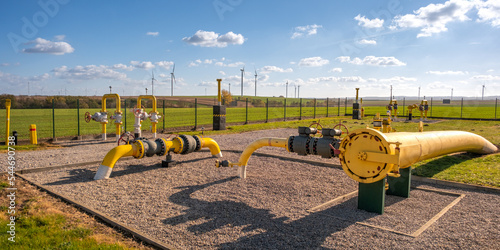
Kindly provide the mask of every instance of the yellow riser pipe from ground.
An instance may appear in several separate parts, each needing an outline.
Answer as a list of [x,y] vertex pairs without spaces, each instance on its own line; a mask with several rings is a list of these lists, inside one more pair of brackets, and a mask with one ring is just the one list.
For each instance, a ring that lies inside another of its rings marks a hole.
[[[118,141],[121,134],[121,129],[120,127],[122,123],[121,120],[121,113],[122,115],[121,106],[121,100],[119,95],[117,94],[104,94],[102,98],[102,107],[101,112],[106,113],[107,113],[106,106],[106,102],[107,98],[114,98],[116,101],[116,107],[115,116],[119,116],[119,119],[116,120],[119,122],[115,122],[116,126],[116,141]],[[106,140],[106,126],[107,122],[102,122],[102,127],[103,139]]]
[[406,168],[417,162],[452,153],[464,151],[481,154],[488,154],[498,151],[497,147],[487,140],[480,136],[472,133],[461,131],[449,131],[409,132],[382,133],[377,130],[367,128],[356,130],[343,139],[340,146],[341,153],[339,157],[344,171],[352,178],[362,183],[372,183],[383,179],[388,175],[397,175],[399,168]]
[[[152,112],[153,112],[157,115],[158,115],[157,106],[157,100],[155,96],[153,95],[141,95],[138,97],[137,104],[137,108],[140,109],[141,109],[141,103],[142,99],[151,99],[152,101]],[[157,121],[155,122],[152,121],[152,128],[153,138],[156,138],[156,133]],[[139,132],[136,131],[136,133],[140,133],[140,119],[138,122],[139,122],[138,127],[139,125]],[[137,123],[137,121],[135,122]]]
[[[245,149],[241,155],[238,162],[234,163],[228,162],[229,166],[238,166],[238,174],[240,178],[246,178],[246,169],[249,159],[253,153],[255,151],[260,148],[267,146],[285,148],[288,152],[288,138],[261,138],[254,141],[249,145]],[[219,162],[217,162],[216,165],[219,166]]]

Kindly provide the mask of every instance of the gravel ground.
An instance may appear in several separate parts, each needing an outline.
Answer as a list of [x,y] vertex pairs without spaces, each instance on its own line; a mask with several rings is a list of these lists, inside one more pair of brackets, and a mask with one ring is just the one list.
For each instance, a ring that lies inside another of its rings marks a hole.
[[[386,197],[385,215],[380,215],[363,211],[357,209],[357,196],[353,196],[314,213],[310,213],[306,210],[356,190],[358,183],[350,179],[341,169],[301,162],[302,158],[338,164],[338,160],[322,159],[317,156],[302,157],[287,152],[283,149],[266,147],[256,151],[280,156],[295,157],[297,161],[278,157],[251,156],[247,170],[247,180],[236,178],[236,168],[214,168],[214,160],[208,151],[172,156],[181,163],[170,168],[161,168],[161,157],[154,157],[137,160],[133,159],[118,162],[108,180],[93,181],[97,165],[27,174],[29,178],[75,200],[175,247],[183,249],[246,248],[270,249],[275,248],[360,248],[365,249],[378,248],[417,249],[435,248],[468,249],[500,249],[500,194],[439,186],[413,182],[417,186],[465,194],[464,198],[428,229],[415,238],[355,223],[361,222],[410,234],[417,230],[442,209],[455,200],[458,196],[415,189],[411,191],[411,197],[407,199],[391,196]],[[28,168],[100,160],[116,144],[108,143],[93,143],[82,146],[74,146],[53,150],[16,153],[18,166]],[[297,134],[296,129],[278,129],[230,135],[220,135],[212,136],[223,150],[243,150],[253,139],[265,137],[284,137]],[[239,153],[223,152],[225,160],[237,161]]]

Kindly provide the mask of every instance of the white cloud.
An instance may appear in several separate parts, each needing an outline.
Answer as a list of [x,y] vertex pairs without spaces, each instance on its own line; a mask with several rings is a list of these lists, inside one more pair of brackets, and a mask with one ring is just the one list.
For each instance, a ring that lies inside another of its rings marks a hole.
[[61,41],[65,39],[65,35],[57,35],[53,37],[55,38],[54,39],[58,41]]
[[394,18],[393,23],[394,28],[400,27],[401,28],[421,28],[420,32],[416,37],[429,37],[435,34],[447,31],[447,24],[454,21],[465,21],[470,19],[466,14],[474,7],[474,3],[472,1],[460,0],[451,0],[441,4],[430,4],[415,11],[414,14],[399,15]]
[[322,28],[322,25],[312,24],[314,25],[299,26],[295,27],[295,32],[292,34],[291,39],[300,38],[298,37],[303,37],[304,35],[308,36],[317,34],[317,30],[318,28]]
[[269,73],[273,72],[288,73],[293,72],[293,69],[291,68],[284,69],[276,66],[265,66],[259,70],[261,71],[259,72],[264,73]]
[[463,72],[465,71],[427,71],[426,74],[441,75],[465,75],[469,73],[467,71]]
[[314,67],[319,67],[325,65],[329,63],[329,60],[321,58],[322,57],[310,57],[308,58],[304,58],[300,60],[298,64],[299,66]]
[[8,63],[3,63],[1,64],[0,65],[0,66],[5,67],[6,67],[11,65]]
[[51,78],[50,74],[46,73],[43,74],[38,76],[33,76],[28,79],[31,81],[42,81],[47,80]]
[[198,86],[211,87],[217,87],[218,85],[218,83],[214,81],[203,81],[199,83],[198,82]]
[[139,68],[148,70],[156,67],[154,65],[152,62],[148,61],[138,62],[140,61],[131,61],[130,64],[136,68]]
[[106,66],[102,65],[98,66],[94,65],[89,65],[85,66],[77,66],[73,68],[68,68],[67,66],[63,66],[53,69],[52,71],[55,76],[61,79],[68,79],[87,80],[104,79],[108,79],[123,80],[127,78],[126,74],[118,72]]
[[378,82],[387,83],[400,83],[411,82],[415,82],[418,80],[415,78],[406,77],[398,76],[394,76],[394,77],[383,79],[379,79]]
[[153,36],[155,37],[159,35],[159,32],[147,32],[146,35]]
[[224,76],[227,74],[223,71],[219,71],[220,74]]
[[483,2],[481,1],[477,2],[476,7],[478,9],[478,13],[477,13],[479,18],[478,21],[481,22],[487,22],[491,24],[491,26],[496,27],[500,26],[500,1],[496,0],[490,0]]
[[172,66],[174,65],[174,62],[170,61],[158,61],[160,62],[156,62],[155,65],[157,65],[159,67],[169,70],[171,67]]
[[193,36],[189,37],[184,37],[182,40],[188,43],[196,46],[207,47],[227,47],[228,44],[239,45],[244,44],[245,38],[240,34],[236,34],[231,31],[223,35],[218,36],[220,35],[212,31],[208,31],[198,30]]
[[327,72],[335,72],[339,73],[342,72],[342,68],[341,68],[335,67],[337,68],[333,68]]
[[57,55],[61,55],[74,52],[74,48],[69,44],[65,42],[60,41],[58,42],[54,42],[40,38],[36,38],[36,39],[25,44],[30,45],[34,44],[34,46],[30,48],[23,49],[22,51],[26,53],[44,53]]
[[131,71],[135,68],[132,66],[128,66],[124,64],[116,64],[111,67],[113,69],[117,69]]
[[19,84],[25,82],[23,78],[17,75],[15,75],[8,73],[4,73],[0,71],[0,82],[4,83],[8,83],[10,85]]
[[500,76],[486,75],[477,75],[472,77],[471,76],[471,80],[477,80],[486,81],[490,81],[494,80],[496,81],[500,80]]
[[236,67],[243,66],[246,65],[242,62],[226,63],[228,64],[221,62],[216,62],[215,64],[216,66],[229,67]]
[[367,81],[360,76],[355,76],[341,77],[337,77],[331,76],[329,77],[322,77],[310,78],[309,77],[308,82],[314,83],[323,82],[365,82]]
[[361,59],[357,57],[352,59],[348,56],[343,56],[335,58],[340,61],[340,62],[353,64],[357,65],[361,65],[382,66],[404,66],[407,64],[405,63],[400,61],[394,57],[383,57],[367,56],[363,59]]
[[358,25],[359,25],[366,28],[380,28],[383,26],[384,20],[382,19],[377,18],[373,19],[369,19],[364,16],[360,16],[359,13],[354,19],[358,21]]
[[363,39],[357,42],[360,44],[367,45],[375,45],[377,44],[376,40],[371,40]]

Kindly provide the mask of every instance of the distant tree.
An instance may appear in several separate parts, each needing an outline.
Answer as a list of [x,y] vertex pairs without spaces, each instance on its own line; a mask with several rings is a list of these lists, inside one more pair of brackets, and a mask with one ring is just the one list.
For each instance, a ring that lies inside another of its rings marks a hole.
[[229,106],[230,104],[233,100],[231,93],[228,93],[230,92],[224,89],[220,92],[222,92],[222,98],[224,101],[225,105]]

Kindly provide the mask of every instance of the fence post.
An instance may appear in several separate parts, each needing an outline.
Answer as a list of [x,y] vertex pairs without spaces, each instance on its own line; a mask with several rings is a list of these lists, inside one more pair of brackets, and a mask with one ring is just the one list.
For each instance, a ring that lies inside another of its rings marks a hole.
[[302,98],[300,98],[300,101],[299,108],[300,106],[299,111],[299,120],[303,119],[302,118]]
[[461,111],[460,118],[462,118],[463,108],[463,97],[461,100]]
[[267,98],[266,101],[266,124],[268,121],[268,112],[269,102],[269,98]]
[[497,104],[498,98],[496,98],[495,103],[495,119],[497,119]]
[[328,117],[329,105],[329,99],[327,96],[326,103],[326,117]]
[[248,122],[248,98],[246,98],[246,119],[244,124],[247,124]]
[[78,131],[78,137],[80,137],[80,119],[79,104],[79,99],[77,99],[77,115]]
[[340,116],[340,98],[338,98],[338,116]]
[[54,111],[55,105],[55,99],[53,96],[52,103],[52,121],[53,129],[52,127],[53,133],[53,138],[55,141],[55,109]]
[[195,98],[195,123],[194,130],[196,130],[197,126],[197,98]]
[[313,106],[314,104],[313,113],[313,117],[315,120],[316,116],[316,98],[314,98],[314,101]]
[[432,117],[432,113],[433,103],[433,98],[431,97],[430,113],[430,117]]
[[163,132],[165,132],[165,100],[162,101],[163,107]]
[[347,96],[345,99],[345,108],[344,117],[347,113]]
[[124,116],[124,131],[122,132],[126,132],[127,128],[127,101],[125,98],[124,103],[124,110],[123,108],[124,112],[123,110]]
[[284,121],[286,121],[286,97],[284,100]]
[[405,111],[405,106],[406,108],[405,103],[405,96],[403,99],[403,116],[406,116]]

